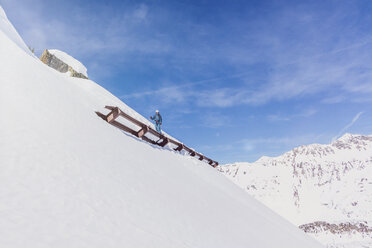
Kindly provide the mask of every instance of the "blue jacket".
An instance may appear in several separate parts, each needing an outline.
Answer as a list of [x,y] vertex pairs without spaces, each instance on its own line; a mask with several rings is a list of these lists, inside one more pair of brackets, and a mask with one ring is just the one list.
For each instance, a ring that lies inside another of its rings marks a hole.
[[155,113],[155,115],[150,118],[156,122],[156,123],[161,125],[162,123],[162,118],[160,114],[161,113]]

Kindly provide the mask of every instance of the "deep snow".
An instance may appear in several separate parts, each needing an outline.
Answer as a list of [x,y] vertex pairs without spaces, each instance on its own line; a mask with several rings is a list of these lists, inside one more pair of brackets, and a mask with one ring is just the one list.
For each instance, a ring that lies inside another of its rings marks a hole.
[[95,111],[104,111],[103,105],[116,105],[139,118],[144,119],[107,91],[92,81],[69,77],[44,65],[27,51],[15,30],[10,31],[5,15],[1,15],[2,21],[0,36],[0,109],[2,114],[0,124],[0,247],[14,248],[19,247],[64,247],[100,247],[157,247],[161,248],[188,247],[216,248],[221,247],[259,247],[314,248],[322,246],[288,222],[251,197],[210,166],[194,158],[152,146],[123,133],[96,116]]

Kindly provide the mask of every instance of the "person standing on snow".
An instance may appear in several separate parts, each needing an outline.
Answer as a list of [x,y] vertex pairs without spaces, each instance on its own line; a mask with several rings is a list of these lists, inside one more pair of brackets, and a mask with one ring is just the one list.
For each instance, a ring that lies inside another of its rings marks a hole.
[[150,119],[155,121],[155,123],[156,131],[160,133],[161,135],[161,127],[160,127],[162,124],[162,118],[159,112],[159,110],[156,110],[156,111],[155,115],[150,117]]

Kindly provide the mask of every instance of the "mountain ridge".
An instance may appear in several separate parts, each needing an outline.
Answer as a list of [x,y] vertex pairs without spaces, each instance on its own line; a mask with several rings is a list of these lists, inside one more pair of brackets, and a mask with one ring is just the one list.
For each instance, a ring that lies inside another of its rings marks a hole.
[[263,157],[253,163],[236,163],[218,167],[219,171],[254,197],[298,226],[304,226],[313,224],[314,229],[321,221],[332,225],[354,225],[353,223],[365,223],[370,229],[372,221],[372,177],[372,135],[362,135],[346,134],[329,144],[312,144],[297,147],[277,157]]

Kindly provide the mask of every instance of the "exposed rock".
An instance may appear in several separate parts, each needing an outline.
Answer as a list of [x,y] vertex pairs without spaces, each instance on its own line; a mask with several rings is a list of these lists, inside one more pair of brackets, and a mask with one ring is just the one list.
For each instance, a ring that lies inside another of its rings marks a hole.
[[372,227],[369,227],[366,222],[352,223],[347,222],[345,223],[332,224],[324,221],[316,221],[316,222],[305,224],[298,227],[307,233],[310,233],[330,232],[334,234],[340,234],[356,232],[361,233],[372,233]]
[[70,72],[70,76],[80,78],[87,79],[89,78],[84,75],[76,71],[69,65],[65,63],[54,55],[50,53],[46,48],[40,58],[41,61],[50,67],[62,73]]

